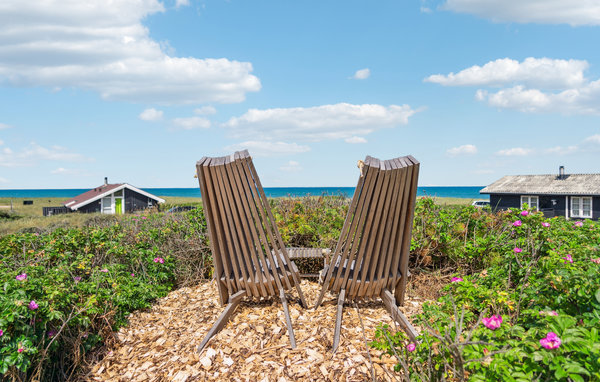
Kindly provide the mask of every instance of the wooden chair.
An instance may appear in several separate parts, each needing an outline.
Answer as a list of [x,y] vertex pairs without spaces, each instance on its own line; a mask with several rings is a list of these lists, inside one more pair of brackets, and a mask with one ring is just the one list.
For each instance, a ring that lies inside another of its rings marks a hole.
[[285,292],[295,286],[303,306],[307,307],[300,285],[298,271],[294,263],[290,261],[288,254],[278,231],[268,202],[249,153],[245,150],[226,157],[202,158],[196,166],[208,228],[216,278],[221,304],[227,306],[199,346],[199,352],[205,347],[211,337],[224,327],[233,312],[244,296],[259,300],[279,296],[282,302],[292,348],[295,348],[295,339],[291,323]]
[[408,263],[419,167],[419,162],[411,156],[407,156],[383,161],[367,156],[364,162],[359,162],[361,173],[341,234],[329,266],[326,270],[322,289],[315,307],[321,304],[326,290],[338,294],[338,307],[334,334],[333,351],[335,352],[339,343],[343,306],[345,302],[381,299],[394,320],[398,321],[413,341],[417,334],[406,318],[398,309],[397,304],[403,305],[408,272]]

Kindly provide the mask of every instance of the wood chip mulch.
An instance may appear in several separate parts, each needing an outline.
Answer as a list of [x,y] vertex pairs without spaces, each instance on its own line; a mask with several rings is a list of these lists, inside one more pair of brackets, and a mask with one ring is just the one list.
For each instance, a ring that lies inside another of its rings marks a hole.
[[[211,339],[201,354],[197,353],[196,348],[224,308],[219,305],[216,285],[212,281],[194,287],[178,289],[160,300],[149,310],[132,314],[129,325],[116,333],[117,341],[104,358],[92,366],[87,381],[193,381],[216,380],[241,381],[368,381],[373,379],[387,381],[399,380],[400,376],[393,371],[396,359],[367,346],[365,341],[372,341],[377,324],[384,323],[395,326],[381,302],[360,303],[357,310],[352,304],[344,307],[340,346],[335,354],[331,353],[336,310],[336,298],[328,293],[322,306],[317,309],[302,309],[294,292],[287,295],[298,348],[291,350],[282,307],[279,299],[265,302],[242,302],[224,329]],[[302,279],[301,287],[309,306],[313,306],[320,291],[319,284]],[[399,308],[409,319],[419,311],[422,301],[409,295],[404,307]],[[364,334],[359,316],[364,326]]]

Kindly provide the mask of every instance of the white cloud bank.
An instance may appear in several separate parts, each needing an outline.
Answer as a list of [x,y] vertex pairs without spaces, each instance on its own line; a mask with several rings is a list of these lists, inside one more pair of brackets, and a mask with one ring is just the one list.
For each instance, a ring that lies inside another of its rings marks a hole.
[[206,129],[210,127],[212,123],[208,119],[200,117],[189,117],[185,118],[176,118],[172,120],[173,125],[179,128],[184,130],[201,129]]
[[153,108],[148,108],[150,109],[146,109],[139,115],[139,119],[146,121],[151,121],[149,122],[157,121],[161,120],[163,117],[163,111],[158,110]]
[[569,24],[573,26],[588,25],[600,25],[600,2],[596,0],[484,0],[448,0],[441,8],[456,12],[471,14],[497,22],[535,23],[546,24]]
[[29,145],[20,151],[16,152],[8,147],[3,148],[0,152],[0,167],[11,167],[32,166],[44,161],[81,162],[79,161],[88,160],[81,154],[70,152],[66,148],[59,146],[44,147],[32,141]]
[[0,123],[0,130],[2,130],[7,129],[12,127],[12,126],[2,123]]
[[579,144],[566,146],[567,147],[557,146],[549,148],[540,148],[538,149],[518,147],[514,148],[499,150],[495,154],[499,156],[514,156],[518,157],[520,156],[541,155],[549,155],[554,156],[559,155],[561,156],[584,152],[600,152],[600,134],[596,134],[585,138]]
[[228,146],[223,149],[230,152],[235,151],[248,150],[252,156],[261,157],[296,154],[310,151],[310,147],[293,143],[288,143],[279,141],[275,142],[265,141],[247,141]]
[[297,172],[302,171],[302,168],[298,161],[289,161],[288,163],[280,167],[280,170],[286,172]]
[[391,128],[408,123],[408,118],[418,112],[407,105],[395,105],[385,106],[373,104],[356,105],[345,103],[310,107],[260,109],[251,109],[241,116],[232,118],[222,125],[235,138],[242,138],[278,141],[295,141],[316,142],[325,140],[346,139],[351,141],[383,128]]
[[[258,78],[251,74],[253,69],[250,63],[230,60],[225,58],[207,59],[173,57],[164,52],[159,43],[150,38],[148,29],[142,25],[142,20],[149,15],[165,11],[163,4],[156,0],[112,0],[108,3],[104,0],[52,0],[38,1],[2,0],[0,7],[0,85],[20,87],[40,86],[54,88],[72,87],[98,92],[104,99],[166,104],[184,104],[208,102],[232,103],[244,101],[246,93],[260,90],[261,86]],[[178,1],[177,5],[185,5],[186,1]]]
[[370,70],[371,69],[366,68],[365,69],[361,69],[356,71],[354,75],[351,77],[352,79],[363,80],[369,78],[371,73]]
[[447,154],[451,156],[468,155],[473,155],[477,153],[478,151],[476,145],[467,144],[456,147],[451,148],[447,150]]
[[492,61],[482,66],[473,66],[456,73],[451,73],[447,75],[438,74],[427,77],[424,81],[440,84],[446,86],[473,86],[500,87],[500,90],[480,89],[476,91],[476,99],[498,108],[513,109],[523,112],[577,114],[600,114],[600,80],[592,81],[584,77],[584,72],[590,66],[585,60],[567,60],[530,57],[521,62],[507,58]]

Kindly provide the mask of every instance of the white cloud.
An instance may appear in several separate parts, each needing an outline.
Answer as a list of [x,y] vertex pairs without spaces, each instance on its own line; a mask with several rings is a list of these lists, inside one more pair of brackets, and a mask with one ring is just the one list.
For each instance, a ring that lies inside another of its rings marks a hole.
[[62,175],[82,175],[81,171],[76,169],[69,169],[61,167],[58,168],[50,171],[51,174]]
[[345,142],[353,144],[366,143],[367,143],[367,140],[365,138],[356,136],[352,136],[352,137],[347,138],[346,137]]
[[567,155],[578,152],[580,148],[576,145],[572,145],[566,147],[558,146],[547,149],[543,151],[547,154],[554,155]]
[[0,183],[7,184],[5,183],[9,183],[9,182],[6,178],[0,177]]
[[168,54],[168,47],[153,40],[142,20],[150,15],[165,11],[164,6],[157,0],[112,0],[108,3],[103,0],[53,0],[39,1],[3,0],[0,6],[0,82],[6,85],[21,87],[43,86],[53,89],[71,87],[98,92],[103,99],[166,104],[183,104],[207,102],[233,103],[244,101],[246,93],[260,90],[260,81],[252,74],[252,65],[247,62],[232,61],[225,58],[212,58],[202,59],[191,57],[179,58]]
[[185,6],[189,6],[190,4],[190,0],[176,0],[175,7],[178,8]]
[[2,123],[0,123],[0,130],[11,128],[12,126]]
[[212,106],[205,106],[198,108],[194,109],[194,113],[200,115],[212,115],[216,114],[217,110]]
[[199,129],[197,128],[205,129],[210,128],[211,124],[210,120],[200,117],[189,117],[187,118],[176,118],[172,120],[173,125],[179,128],[186,130]]
[[318,141],[336,139],[347,139],[356,136],[363,136],[383,128],[391,128],[408,123],[408,118],[417,112],[407,105],[400,106],[396,105],[385,106],[373,104],[356,105],[345,103],[308,107],[263,109],[265,110],[251,109],[241,116],[232,118],[223,125],[234,138],[263,139],[287,141],[285,140]]
[[508,58],[499,59],[489,62],[482,66],[475,65],[459,72],[446,75],[437,74],[427,77],[424,81],[440,84],[444,86],[500,86],[508,84],[518,83],[528,86],[556,89],[579,86],[585,82],[583,73],[590,65],[584,60],[567,60],[529,57],[522,62]]
[[517,147],[517,148],[506,149],[500,150],[496,153],[496,155],[505,156],[526,156],[531,154],[535,151],[532,149],[530,149]]
[[146,121],[158,121],[162,119],[163,117],[163,111],[152,108],[148,108],[143,111],[139,116],[140,119]]
[[480,170],[475,170],[471,171],[472,174],[481,175],[486,175],[495,173],[495,171],[490,169],[478,169]]
[[600,144],[600,134],[596,134],[596,135],[591,136],[584,139],[584,143],[589,143]]
[[3,149],[0,155],[0,166],[5,167],[11,167],[32,166],[43,161],[53,161],[76,162],[84,161],[89,159],[80,154],[68,151],[66,148],[59,146],[44,147],[32,141],[27,147],[20,151],[16,152],[7,147]]
[[469,144],[465,144],[467,145],[463,145],[456,147],[451,148],[447,150],[447,154],[451,156],[468,155],[472,155],[477,153],[478,151],[476,146]]
[[585,78],[583,73],[589,66],[588,61],[574,60],[563,60],[543,58],[539,59],[529,57],[520,63],[507,58],[489,62],[482,67],[472,66],[456,74],[452,73],[445,75],[432,75],[424,81],[438,83],[447,86],[478,86],[501,87],[500,90],[493,91],[482,89],[476,90],[475,97],[478,101],[486,102],[491,106],[499,108],[513,109],[523,112],[577,114],[600,114],[600,80],[591,81]]
[[371,73],[370,70],[371,69],[365,68],[363,69],[357,70],[355,73],[351,78],[354,79],[363,80],[369,78]]
[[260,157],[295,154],[310,151],[310,147],[303,145],[299,145],[295,143],[261,141],[247,141],[225,147],[225,151],[241,151],[247,148],[252,156]]
[[293,161],[289,161],[288,163],[280,167],[280,170],[287,172],[297,172],[302,171],[302,168],[299,162]]
[[447,0],[442,8],[461,13],[468,13],[497,22],[537,23],[546,24],[569,24],[573,26],[586,25],[600,25],[600,3],[596,0],[578,0],[574,1],[556,0],[497,0],[493,1],[487,0]]
[[0,146],[4,144],[4,143],[1,139],[0,142]]

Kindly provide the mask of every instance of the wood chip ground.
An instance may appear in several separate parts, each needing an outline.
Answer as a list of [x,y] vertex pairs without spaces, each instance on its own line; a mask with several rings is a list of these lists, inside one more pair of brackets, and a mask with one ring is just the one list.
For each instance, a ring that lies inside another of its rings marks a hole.
[[[291,350],[280,300],[256,303],[242,302],[224,329],[212,338],[202,353],[198,355],[196,348],[223,309],[218,302],[217,289],[214,283],[204,283],[195,287],[179,289],[159,300],[149,311],[132,313],[129,324],[116,334],[117,342],[102,360],[91,367],[87,381],[176,381],[180,382],[213,380],[236,381],[371,381],[373,369],[377,381],[400,380],[393,370],[395,359],[367,346],[365,342],[373,339],[376,327],[381,323],[394,324],[381,302],[364,303],[357,305],[365,328],[364,334],[356,307],[345,306],[340,345],[336,354],[331,353],[337,300],[328,293],[323,305],[316,310],[301,308],[294,293],[288,294],[291,315],[298,348]],[[318,283],[302,280],[301,287],[310,306],[316,301],[320,288]],[[421,301],[409,295],[404,306],[400,308],[409,319],[420,310]]]

